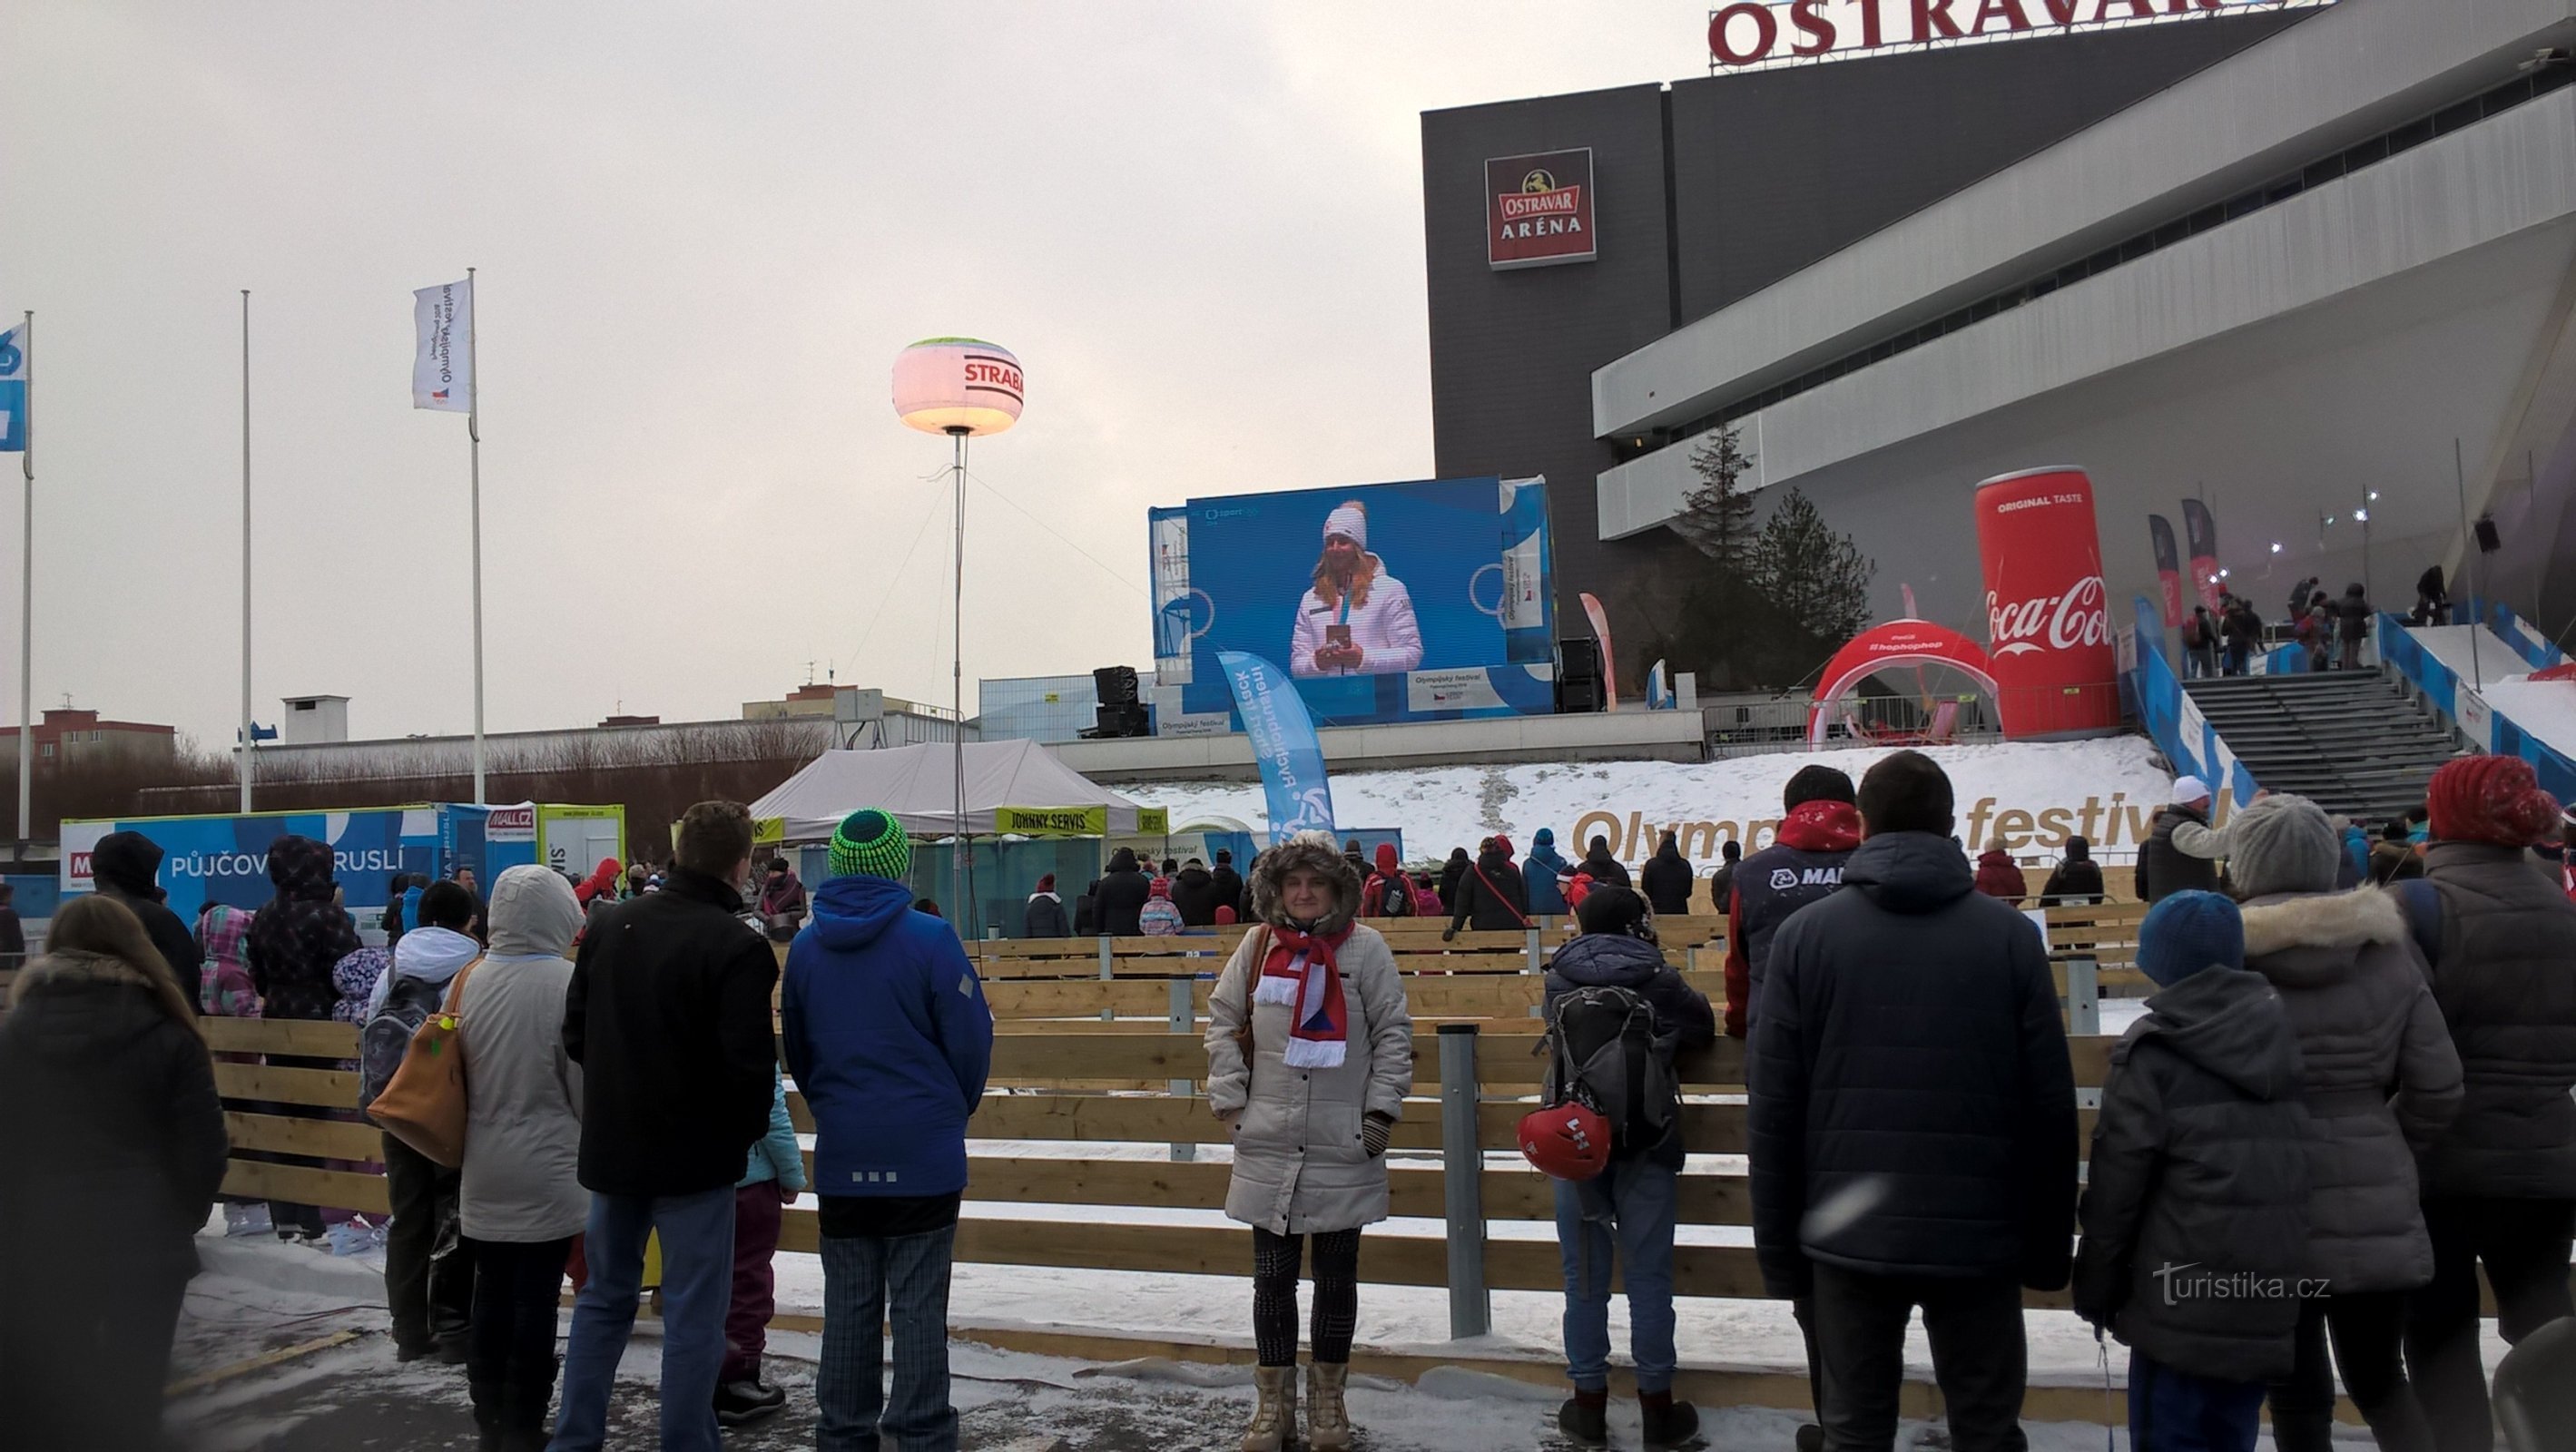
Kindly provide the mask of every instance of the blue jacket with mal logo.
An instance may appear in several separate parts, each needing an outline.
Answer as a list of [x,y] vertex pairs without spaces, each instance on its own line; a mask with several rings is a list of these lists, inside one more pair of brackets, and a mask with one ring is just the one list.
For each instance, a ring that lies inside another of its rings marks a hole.
[[993,1020],[971,963],[950,924],[912,909],[912,892],[902,883],[860,874],[829,879],[814,897],[812,919],[790,946],[780,1009],[785,1060],[816,1119],[813,1190],[824,1196],[927,1196],[960,1192],[967,1184],[966,1126],[984,1091],[993,1043]]

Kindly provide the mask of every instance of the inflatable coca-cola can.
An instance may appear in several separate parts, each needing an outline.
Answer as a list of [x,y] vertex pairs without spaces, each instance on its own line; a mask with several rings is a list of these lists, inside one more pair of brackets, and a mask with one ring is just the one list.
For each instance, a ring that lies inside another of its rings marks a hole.
[[2078,469],[2057,467],[2023,471],[1987,479],[1976,488],[1975,504],[1993,676],[1997,682],[2002,732],[2008,740],[2112,734],[2120,725],[2117,667],[2090,480]]

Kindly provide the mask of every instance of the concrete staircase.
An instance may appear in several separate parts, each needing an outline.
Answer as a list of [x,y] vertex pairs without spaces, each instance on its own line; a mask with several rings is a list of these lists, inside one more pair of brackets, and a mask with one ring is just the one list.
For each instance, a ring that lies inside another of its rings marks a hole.
[[2263,788],[2309,797],[2329,812],[2368,822],[2386,821],[2421,803],[2433,772],[2462,750],[2451,725],[2410,697],[2397,681],[2373,670],[2196,680],[2185,685],[2190,698]]

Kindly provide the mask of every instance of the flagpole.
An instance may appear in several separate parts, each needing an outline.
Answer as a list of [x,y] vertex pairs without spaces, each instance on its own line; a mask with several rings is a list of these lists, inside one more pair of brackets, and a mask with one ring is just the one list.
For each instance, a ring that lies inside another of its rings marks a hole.
[[22,849],[32,836],[32,763],[34,752],[31,733],[32,664],[32,521],[33,458],[32,439],[32,310],[25,311],[19,336],[25,387],[20,424],[23,487],[21,692],[18,737],[18,838]]
[[250,290],[242,289],[242,657],[240,744],[238,750],[239,810],[246,815],[253,810],[253,755],[255,744],[252,686],[252,501],[251,492],[249,308]]
[[479,374],[477,370],[474,289],[475,268],[468,267],[468,343],[470,482],[472,521],[472,616],[474,663],[473,801],[477,805],[486,805],[486,770],[484,724],[484,650],[479,470]]

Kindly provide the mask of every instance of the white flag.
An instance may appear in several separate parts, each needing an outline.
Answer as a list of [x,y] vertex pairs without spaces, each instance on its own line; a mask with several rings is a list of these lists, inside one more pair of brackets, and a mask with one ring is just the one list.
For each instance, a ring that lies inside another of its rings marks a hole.
[[414,292],[417,345],[413,383],[415,408],[471,413],[474,400],[470,337],[472,322],[471,278]]

